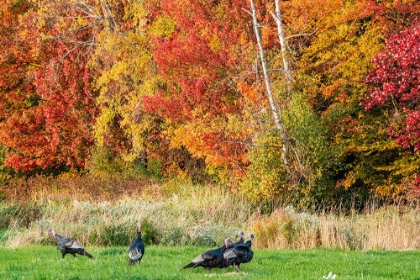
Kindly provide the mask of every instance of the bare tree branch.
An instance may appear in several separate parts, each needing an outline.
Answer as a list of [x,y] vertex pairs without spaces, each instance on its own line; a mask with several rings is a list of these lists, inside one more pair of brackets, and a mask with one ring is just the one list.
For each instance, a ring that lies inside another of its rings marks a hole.
[[313,32],[309,33],[304,33],[292,35],[285,37],[285,41],[286,40],[297,37],[303,37],[307,36],[305,37],[312,36],[318,29],[317,27]]

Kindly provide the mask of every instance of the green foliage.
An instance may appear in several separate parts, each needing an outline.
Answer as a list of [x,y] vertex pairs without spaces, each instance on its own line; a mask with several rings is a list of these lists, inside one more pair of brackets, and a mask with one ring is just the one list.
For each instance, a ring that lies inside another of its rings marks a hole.
[[0,245],[4,244],[6,242],[7,238],[6,231],[7,233],[7,227],[0,227]]
[[114,176],[121,176],[127,178],[140,178],[146,176],[150,178],[161,178],[161,166],[159,160],[153,159],[147,159],[147,162],[139,160],[135,161],[127,161],[122,158],[111,151],[107,148],[98,146],[93,149],[91,159],[87,168],[92,175],[103,179]]
[[158,242],[158,234],[157,230],[154,225],[154,224],[147,220],[143,221],[142,222],[142,239],[144,243],[150,245],[159,243]]
[[250,160],[252,163],[248,170],[247,177],[241,184],[241,190],[249,197],[255,201],[261,203],[261,202],[266,203],[278,198],[282,197],[285,201],[289,196],[287,185],[287,176],[281,158],[281,147],[280,138],[277,131],[271,131],[267,132],[263,132],[255,137],[254,137],[250,155]]
[[312,110],[307,97],[301,92],[296,91],[292,94],[289,107],[285,113],[284,120],[293,143],[295,160],[299,164],[296,168],[300,168],[304,178],[298,186],[299,190],[299,202],[300,206],[307,206],[318,202],[324,199],[329,199],[330,192],[335,188],[334,183],[331,177],[331,170],[335,168],[337,164],[336,159],[338,152],[337,147],[330,147],[328,139],[328,130],[322,123],[320,119]]
[[88,167],[90,172],[94,175],[100,177],[105,177],[111,175],[120,174],[125,170],[125,163],[117,158],[113,156],[113,155],[107,148],[103,147],[95,147],[93,151],[92,150],[91,160]]
[[189,243],[188,238],[183,228],[178,226],[174,226],[176,227],[172,227],[165,230],[162,235],[161,244],[165,246],[174,246],[185,245]]
[[129,232],[129,228],[130,228],[128,224],[112,224],[105,227],[104,230],[102,238],[104,239],[104,245],[107,246],[121,246],[129,244],[133,240],[130,237]]
[[[340,150],[336,147],[331,147],[328,138],[328,130],[317,115],[313,113],[307,96],[303,92],[295,91],[290,98],[289,104],[284,111],[283,119],[286,126],[293,149],[289,152],[292,159],[292,175],[287,174],[282,163],[282,152],[280,138],[276,131],[265,130],[258,136],[254,138],[250,154],[251,165],[248,170],[247,177],[242,183],[241,188],[247,195],[256,201],[261,202],[275,201],[280,204],[291,204],[301,207],[307,207],[316,204],[320,201],[330,199],[335,187],[335,183],[333,179],[333,171],[339,164],[336,159]],[[272,122],[268,121],[266,126],[270,127]]]
[[18,227],[28,227],[34,222],[42,218],[43,208],[42,206],[34,203],[30,203],[26,205],[4,205],[0,204],[0,228],[9,227],[13,223],[17,224]]

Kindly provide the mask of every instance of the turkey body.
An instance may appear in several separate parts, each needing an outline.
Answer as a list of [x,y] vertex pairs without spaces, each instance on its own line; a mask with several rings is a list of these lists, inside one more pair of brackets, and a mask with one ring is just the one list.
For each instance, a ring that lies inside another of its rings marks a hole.
[[236,271],[239,271],[239,267],[241,263],[245,263],[250,262],[253,258],[253,251],[251,250],[251,246],[254,238],[254,234],[250,234],[250,239],[246,242],[242,244],[232,244],[228,249],[224,251],[223,256],[223,267],[227,267],[231,265],[235,268]]
[[59,251],[60,251],[62,255],[62,259],[64,259],[66,254],[70,254],[76,257],[76,254],[82,255],[86,256],[90,258],[94,257],[86,251],[80,242],[71,238],[64,237],[59,235],[55,233],[54,229],[49,229],[48,232],[56,238],[57,242],[57,247]]
[[191,268],[200,267],[200,266],[208,270],[210,270],[213,268],[219,267],[223,267],[223,254],[225,250],[227,250],[228,246],[231,244],[231,240],[229,238],[225,240],[225,245],[219,248],[207,251],[199,255],[190,262],[190,263],[183,267],[184,269],[187,268]]
[[141,225],[139,222],[137,225],[137,236],[136,238],[131,244],[128,251],[129,261],[129,265],[133,265],[137,262],[141,263],[140,262],[143,257],[145,251],[145,247],[141,236]]

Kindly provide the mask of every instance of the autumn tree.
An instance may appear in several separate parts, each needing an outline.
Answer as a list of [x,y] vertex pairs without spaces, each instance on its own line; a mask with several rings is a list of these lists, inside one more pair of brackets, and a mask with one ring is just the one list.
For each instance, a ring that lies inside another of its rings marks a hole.
[[[1,134],[0,141],[7,147],[5,164],[18,171],[30,172],[39,171],[52,171],[70,167],[84,167],[92,142],[91,129],[95,115],[94,96],[89,87],[90,74],[86,66],[88,60],[87,51],[92,45],[80,43],[89,41],[91,33],[81,25],[72,27],[65,21],[73,16],[77,17],[77,11],[59,3],[46,1],[30,2],[21,1],[7,2],[9,13],[1,19],[10,25],[11,29],[1,28],[8,36],[2,37],[9,52],[5,52],[7,62],[3,65],[7,70],[1,82],[3,97],[0,104],[2,115],[0,125]],[[14,13],[17,6],[19,13]],[[67,36],[61,35],[67,32]]]
[[[1,4],[0,27],[2,51],[0,55],[0,128],[1,132],[0,140],[5,148],[5,155],[4,164],[10,166],[10,157],[8,156],[11,149],[16,149],[15,145],[20,145],[10,137],[18,137],[19,133],[18,129],[12,124],[18,124],[19,120],[25,118],[22,113],[25,111],[35,111],[31,109],[33,103],[38,103],[39,97],[35,92],[35,87],[33,79],[29,73],[38,67],[40,60],[38,56],[39,44],[36,39],[36,36],[28,37],[27,33],[38,34],[33,14],[29,16],[30,11],[33,6],[29,1],[3,1]],[[26,165],[24,160],[21,165]],[[36,114],[40,112],[33,112],[32,114]]]
[[[329,1],[321,5],[316,5],[317,9],[322,9],[323,16],[305,23],[316,31],[311,37],[307,37],[298,57],[299,77],[297,81],[297,87],[302,89],[324,129],[324,134],[329,141],[331,150],[335,152],[334,160],[317,161],[318,168],[322,169],[324,179],[329,177],[330,187],[324,193],[330,193],[330,199],[356,199],[355,203],[363,204],[364,199],[373,194],[385,198],[393,199],[394,194],[403,186],[388,182],[390,163],[398,158],[399,151],[395,143],[388,138],[387,127],[383,120],[388,118],[388,112],[384,110],[366,113],[360,104],[365,98],[366,90],[362,81],[369,71],[372,58],[384,48],[383,42],[389,31],[390,25],[394,28],[401,23],[396,16],[400,18],[408,18],[403,14],[409,10],[414,11],[416,3],[411,1],[406,8],[392,11],[394,20],[392,25],[388,20],[390,14],[378,13],[378,9],[388,6],[392,1],[377,2],[372,0],[369,5],[364,1],[359,2],[345,1]],[[389,7],[383,10],[390,12]],[[394,2],[395,7],[399,1]],[[292,2],[287,5],[294,6]]]
[[[400,183],[409,178],[413,179],[414,176],[419,173],[420,163],[419,151],[420,145],[420,109],[419,105],[420,87],[420,21],[414,20],[410,26],[393,35],[386,40],[386,48],[372,60],[375,66],[365,80],[369,87],[369,96],[363,103],[365,109],[371,111],[376,107],[384,108],[390,114],[389,119],[389,128],[388,133],[390,137],[394,139],[398,145],[405,149],[393,163],[389,169],[392,173],[394,178],[399,179],[395,184]],[[417,186],[420,181],[417,176]]]
[[123,165],[127,165],[139,163],[146,167],[150,157],[155,159],[159,157],[158,153],[154,138],[158,133],[160,123],[157,118],[145,112],[141,98],[144,94],[153,94],[163,82],[157,73],[150,48],[148,29],[148,19],[150,15],[147,9],[152,1],[137,2],[115,1],[116,2],[101,5],[107,5],[108,21],[97,37],[97,47],[90,65],[96,74],[94,85],[99,91],[97,103],[101,110],[95,128],[96,151],[94,155],[94,160],[91,170],[98,170],[100,158],[98,155],[101,151],[105,151],[115,163],[119,162]]
[[[170,142],[170,147],[179,149],[184,147],[196,158],[205,159],[208,168],[222,177],[234,181],[236,176],[243,174],[244,168],[248,163],[246,156],[247,149],[246,144],[251,129],[242,110],[246,106],[255,106],[254,102],[260,101],[260,91],[251,88],[255,78],[255,72],[246,72],[254,58],[253,44],[249,39],[253,36],[248,15],[243,9],[245,1],[211,1],[207,2],[193,0],[179,2],[161,1],[161,12],[153,23],[152,34],[153,57],[158,66],[159,73],[165,80],[165,88],[154,95],[143,97],[146,110],[157,114],[166,120],[166,141]],[[248,94],[249,100],[243,97]]]

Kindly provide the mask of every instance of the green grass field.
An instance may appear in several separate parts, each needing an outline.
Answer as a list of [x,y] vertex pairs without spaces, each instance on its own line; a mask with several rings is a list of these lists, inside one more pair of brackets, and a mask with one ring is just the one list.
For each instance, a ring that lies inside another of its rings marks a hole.
[[86,248],[94,256],[93,260],[79,255],[76,259],[69,255],[62,261],[60,252],[54,246],[28,246],[15,249],[5,248],[0,248],[0,279],[325,279],[329,272],[336,274],[336,279],[420,279],[420,251],[355,251],[319,249],[313,250],[254,250],[254,258],[251,263],[243,264],[240,272],[235,272],[232,267],[225,269],[214,269],[210,271],[199,268],[181,270],[191,259],[208,248],[190,246],[178,247],[148,246],[141,265],[129,266],[125,247],[102,247]]

